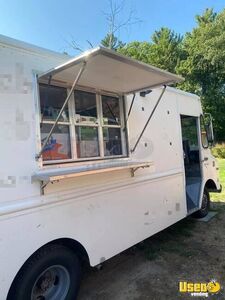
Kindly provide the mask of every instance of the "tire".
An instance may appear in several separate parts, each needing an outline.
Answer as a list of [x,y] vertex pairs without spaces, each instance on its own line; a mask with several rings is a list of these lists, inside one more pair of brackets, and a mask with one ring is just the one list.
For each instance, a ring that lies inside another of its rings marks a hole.
[[193,216],[196,218],[201,218],[205,217],[208,213],[210,208],[210,197],[208,191],[205,189],[204,189],[202,201],[202,205],[200,210],[194,213]]
[[59,245],[49,245],[39,250],[33,255],[28,260],[18,273],[11,287],[7,300],[75,300],[78,294],[81,277],[81,265],[79,259],[73,251],[66,247]]

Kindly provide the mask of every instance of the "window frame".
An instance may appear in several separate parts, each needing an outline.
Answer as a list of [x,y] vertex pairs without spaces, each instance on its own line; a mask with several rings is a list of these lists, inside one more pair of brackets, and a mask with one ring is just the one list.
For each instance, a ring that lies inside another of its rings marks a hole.
[[[101,114],[100,119],[102,131],[102,135],[103,135],[103,129],[106,128],[120,128],[121,144],[122,151],[122,155],[108,156],[107,157],[104,153],[104,139],[102,136],[103,145],[103,153],[104,157],[110,158],[113,157],[120,157],[124,155],[125,152],[127,155],[126,139],[126,135],[123,129],[125,128],[125,116],[123,102],[123,97],[117,97],[114,95],[108,95],[104,93],[102,93],[98,96],[100,96],[100,100]],[[102,96],[111,96],[117,98],[118,98],[119,103],[120,119],[120,123],[121,124],[117,125],[104,124],[104,121],[102,107]]]
[[[208,149],[209,147],[208,135],[207,132],[205,124],[205,120],[203,114],[201,114],[199,118],[200,132],[201,144],[204,149]],[[201,125],[203,124],[205,130],[206,136],[205,134],[207,142],[207,146],[203,144],[203,136],[202,131],[202,127]]]
[[[99,130],[100,125],[99,114],[98,96],[97,93],[94,92],[89,90],[89,91],[82,89],[80,89],[76,88],[72,95],[71,99],[70,100],[72,99],[73,105],[73,123],[74,123],[73,125],[75,133],[74,148],[75,146],[76,155],[74,159],[77,161],[96,160],[94,159],[102,158],[101,156],[100,141],[99,136],[100,128]],[[77,146],[76,141],[77,143],[76,136],[76,127],[94,127],[98,129],[98,142],[99,152],[99,156],[88,157],[84,157],[78,158],[77,155]],[[93,124],[87,123],[80,123],[76,122],[76,112],[75,95],[75,91],[79,91],[84,92],[95,94],[96,107],[97,115],[97,123]]]
[[[71,120],[69,108],[69,102],[68,104],[68,113],[69,119],[67,122],[63,121],[59,121],[58,120],[57,125],[60,125],[67,126],[69,130],[70,148],[71,158],[66,159],[50,160],[44,160],[42,156],[43,165],[49,162],[55,163],[66,162],[64,161],[69,162],[73,160],[72,144],[71,135]],[[55,120],[43,120],[45,119],[41,117],[41,108],[40,89],[40,85],[43,85],[48,86],[48,84],[44,83],[38,83],[39,93],[39,101],[40,119],[40,125],[39,123],[40,131],[40,145],[41,143],[41,124],[52,124],[52,126],[55,122]],[[51,84],[51,86],[64,89],[66,91],[66,95],[68,95],[68,88],[64,87],[65,86],[60,86],[53,84]]]
[[[125,97],[114,93],[97,90],[87,87],[77,86],[71,96],[68,102],[69,121],[65,122],[59,121],[58,124],[63,125],[69,126],[69,134],[71,150],[71,158],[67,159],[51,160],[42,160],[42,165],[49,165],[62,164],[83,162],[105,160],[113,159],[126,158],[129,156],[128,147],[128,134],[127,127],[125,123],[126,117],[126,112]],[[79,158],[77,157],[76,132],[76,126],[93,127],[98,127],[98,133],[99,156],[93,157]],[[78,123],[76,122],[75,97],[75,91],[80,91],[87,92],[95,94],[96,99],[97,117],[97,124]],[[110,96],[118,98],[119,102],[120,116],[120,125],[105,125],[103,121],[102,102],[102,96]],[[110,128],[120,128],[121,137],[121,141],[122,155],[117,155],[105,156],[104,150],[103,127]],[[38,91],[39,117],[40,145],[41,143],[41,130],[40,123],[50,124],[54,124],[54,121],[48,120],[41,120],[41,102],[39,90],[40,85],[46,85],[47,83],[41,81],[37,83]],[[67,96],[71,87],[67,85],[60,83],[52,81],[51,85],[60,88],[65,88],[67,92]]]

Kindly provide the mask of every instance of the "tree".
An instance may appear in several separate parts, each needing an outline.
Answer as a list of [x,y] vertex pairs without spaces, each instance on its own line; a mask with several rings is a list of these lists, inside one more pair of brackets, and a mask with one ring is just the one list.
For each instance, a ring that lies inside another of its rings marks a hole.
[[176,34],[171,30],[167,28],[161,28],[160,30],[155,32],[152,36],[152,41],[148,42],[138,42],[138,41],[130,43],[126,45],[122,49],[118,50],[123,54],[142,61],[172,72],[175,72],[175,70],[180,61],[180,60],[184,58],[184,53],[182,49],[182,37]]
[[111,33],[110,35],[109,32],[101,42],[101,45],[105,47],[110,49],[117,50],[120,48],[124,47],[125,45],[125,43],[124,43],[120,40],[113,34]]
[[183,89],[198,94],[201,98],[203,106],[205,112],[210,112],[213,117],[216,136],[218,140],[225,140],[225,10],[219,14],[215,14],[212,9],[207,9],[202,16],[196,16],[197,25],[191,33],[186,34],[183,43],[183,47],[186,54],[185,59],[180,62],[176,69],[178,73],[184,76],[186,80],[179,86]]
[[117,50],[122,54],[131,57],[131,58],[139,60],[146,63],[149,63],[149,54],[151,51],[151,44],[148,42],[141,42],[136,41],[129,43],[123,47]]
[[122,17],[121,15],[124,10],[125,2],[126,1],[121,1],[117,2],[114,0],[108,0],[109,2],[109,11],[104,13],[107,23],[107,31],[106,35],[102,41],[101,42],[102,45],[110,49],[116,50],[125,46],[125,42],[124,44],[118,37],[119,34],[122,29],[126,29],[133,25],[138,23],[141,22],[140,20],[135,17],[134,10],[130,9],[128,13],[126,18]]
[[131,57],[156,66],[169,71],[182,75],[185,79],[184,83],[178,84],[179,88],[200,95],[203,106],[204,112],[208,112],[212,114],[214,121],[214,127],[217,140],[225,141],[225,10],[218,14],[211,9],[208,9],[201,15],[196,16],[197,24],[195,28],[191,32],[186,34],[183,38],[167,28],[162,28],[154,33],[150,42],[142,42],[136,41],[128,44],[118,51]]
[[149,62],[154,65],[163,69],[167,70],[171,72],[175,72],[176,67],[179,63],[179,62],[183,57],[183,53],[181,44],[182,42],[182,37],[173,31],[168,28],[162,27],[159,31],[155,31],[155,32],[152,37],[152,42],[151,51],[149,54]]
[[[100,41],[100,45],[105,47],[116,51],[121,48],[123,48],[126,44],[119,39],[120,31],[122,30],[126,30],[132,26],[141,22],[142,21],[135,16],[135,11],[132,9],[125,9],[125,0],[108,0],[108,11],[103,13],[106,19],[107,24],[106,27],[106,34],[104,38]],[[72,35],[69,41],[65,40],[68,47],[73,49],[77,52],[84,52],[85,50],[76,40]],[[86,40],[89,49],[94,48],[93,42]]]

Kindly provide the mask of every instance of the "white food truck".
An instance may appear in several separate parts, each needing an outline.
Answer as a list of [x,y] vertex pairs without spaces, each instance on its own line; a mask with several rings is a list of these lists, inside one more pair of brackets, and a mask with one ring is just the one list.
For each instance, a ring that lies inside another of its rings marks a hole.
[[0,300],[10,299],[17,300],[73,300],[77,297],[82,267],[86,263],[95,266],[193,213],[201,217],[206,216],[209,205],[209,192],[218,192],[220,188],[216,162],[210,151],[209,146],[213,139],[212,127],[209,116],[203,116],[200,100],[197,96],[167,86],[182,81],[181,77],[129,58],[112,51],[100,47],[73,58],[0,35],[0,215]]

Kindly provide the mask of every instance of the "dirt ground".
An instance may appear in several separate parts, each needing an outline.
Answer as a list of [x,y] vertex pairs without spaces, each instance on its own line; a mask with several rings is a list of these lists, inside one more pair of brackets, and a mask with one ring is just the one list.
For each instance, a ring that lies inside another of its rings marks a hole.
[[[78,300],[142,300],[149,299],[153,300],[198,299],[214,299],[216,300],[225,299],[225,292],[223,289],[223,284],[225,290],[225,203],[221,203],[217,202],[212,204],[212,210],[217,211],[217,215],[208,222],[201,222],[189,218],[181,221],[160,233],[129,249],[104,263],[103,269],[99,271],[95,269],[88,270],[84,277]],[[178,289],[179,281],[198,282],[208,282],[212,279],[216,279],[221,284],[222,288],[221,292],[216,295],[210,294],[209,298],[197,297],[193,297],[189,294],[181,294]]]

